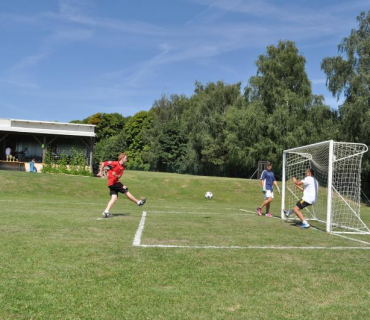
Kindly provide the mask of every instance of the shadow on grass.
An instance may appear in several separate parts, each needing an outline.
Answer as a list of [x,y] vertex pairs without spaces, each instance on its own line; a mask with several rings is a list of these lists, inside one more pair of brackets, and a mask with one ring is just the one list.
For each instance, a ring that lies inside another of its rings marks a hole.
[[130,213],[114,213],[116,214],[111,214],[112,218],[116,217],[125,216],[129,216],[132,214]]
[[[319,223],[315,221],[308,221],[310,224],[311,228],[317,229],[319,231],[326,232],[325,225]],[[298,227],[300,228],[302,223],[301,221],[293,221],[289,222],[289,224],[294,227]]]
[[129,216],[132,214],[130,213],[116,213],[114,214],[110,214],[110,216],[108,217],[101,217],[95,219],[97,220],[109,220],[114,218],[125,217]]

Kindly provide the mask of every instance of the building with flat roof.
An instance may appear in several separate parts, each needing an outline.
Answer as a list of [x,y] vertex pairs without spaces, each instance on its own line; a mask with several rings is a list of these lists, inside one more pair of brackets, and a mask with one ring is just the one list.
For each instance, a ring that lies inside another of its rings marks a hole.
[[0,118],[0,161],[6,161],[6,149],[9,153],[9,147],[14,156],[21,162],[26,162],[35,159],[39,163],[45,163],[47,149],[56,157],[62,153],[70,155],[73,148],[83,151],[86,158],[86,163],[92,170],[95,136],[95,125],[67,123],[11,119],[6,119]]

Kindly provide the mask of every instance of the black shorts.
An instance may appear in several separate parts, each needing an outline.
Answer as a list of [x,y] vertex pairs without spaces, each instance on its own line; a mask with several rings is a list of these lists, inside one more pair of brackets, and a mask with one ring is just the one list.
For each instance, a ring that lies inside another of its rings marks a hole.
[[296,205],[299,209],[303,209],[313,204],[308,203],[302,199],[300,200],[296,203]]
[[128,188],[127,187],[125,188],[122,183],[119,182],[110,186],[108,186],[110,190],[110,195],[117,195],[118,197],[118,193],[122,193],[124,194],[128,192]]

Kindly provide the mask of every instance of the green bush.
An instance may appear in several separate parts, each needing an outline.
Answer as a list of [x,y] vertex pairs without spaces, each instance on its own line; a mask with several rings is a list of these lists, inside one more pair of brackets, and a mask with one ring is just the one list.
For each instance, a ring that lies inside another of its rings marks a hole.
[[82,150],[79,150],[72,146],[71,152],[71,156],[68,156],[66,152],[62,151],[59,159],[54,159],[49,149],[46,153],[45,161],[43,167],[42,172],[45,173],[68,174],[88,176],[91,176],[92,174],[89,169],[86,162],[86,158]]

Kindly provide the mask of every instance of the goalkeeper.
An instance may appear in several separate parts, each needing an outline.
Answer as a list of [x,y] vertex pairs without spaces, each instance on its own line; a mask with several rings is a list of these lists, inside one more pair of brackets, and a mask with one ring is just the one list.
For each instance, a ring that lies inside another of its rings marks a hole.
[[272,170],[272,166],[270,162],[268,162],[267,165],[266,170],[264,170],[260,178],[262,186],[262,191],[264,195],[264,200],[261,205],[261,206],[257,208],[257,214],[262,217],[262,210],[266,205],[266,216],[269,217],[273,217],[273,216],[270,212],[270,208],[271,202],[274,197],[273,190],[273,185],[275,185],[280,195],[280,190],[276,180],[275,177],[274,173]]
[[314,169],[307,169],[305,178],[301,181],[300,181],[293,177],[293,182],[297,188],[303,192],[303,197],[296,204],[293,209],[289,210],[282,210],[287,218],[294,212],[299,218],[302,221],[301,228],[309,228],[310,226],[300,210],[312,205],[317,202],[318,192],[318,183],[314,176]]

